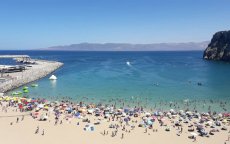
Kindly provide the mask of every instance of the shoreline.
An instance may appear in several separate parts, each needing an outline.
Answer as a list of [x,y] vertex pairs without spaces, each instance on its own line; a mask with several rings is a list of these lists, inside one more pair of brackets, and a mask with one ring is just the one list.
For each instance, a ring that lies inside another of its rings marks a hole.
[[25,71],[13,73],[7,73],[8,77],[10,77],[10,79],[0,84],[0,91],[1,93],[5,93],[11,90],[15,89],[19,87],[35,81],[40,79],[46,76],[55,71],[62,66],[63,66],[63,63],[55,61],[40,60],[34,59],[32,60],[36,62],[36,64],[34,65],[29,65],[33,67],[27,67],[27,69]]

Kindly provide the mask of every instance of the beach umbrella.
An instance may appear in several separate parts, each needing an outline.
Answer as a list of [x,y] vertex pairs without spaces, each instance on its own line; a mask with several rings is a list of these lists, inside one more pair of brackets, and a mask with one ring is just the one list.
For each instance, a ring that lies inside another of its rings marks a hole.
[[167,116],[171,116],[171,113],[169,112],[168,111]]
[[187,111],[186,114],[188,115],[192,115],[192,112],[191,111]]
[[34,112],[34,115],[39,115],[39,112]]
[[170,112],[174,112],[174,109],[170,109]]
[[43,108],[47,110],[50,108],[47,106],[47,105]]
[[148,118],[146,116],[141,118],[144,120],[147,120]]
[[221,118],[224,116],[220,113],[219,115],[218,113],[218,117]]
[[110,114],[105,114],[106,119],[107,118],[110,117]]
[[208,121],[207,123],[208,125],[212,125],[214,123],[212,121]]
[[203,127],[203,125],[197,125],[197,129],[202,129]]
[[179,110],[179,113],[184,113],[184,110]]
[[130,112],[130,109],[126,108],[124,110],[125,114],[126,113]]
[[148,125],[152,125],[154,123],[152,121],[148,119],[147,124]]
[[117,109],[118,112],[122,112],[122,109]]
[[160,114],[158,115],[163,116],[163,113],[161,112],[158,113]]
[[27,99],[27,102],[31,102],[31,99]]
[[49,117],[44,114],[42,114],[40,118],[42,120],[47,120],[48,118]]
[[82,108],[81,111],[83,113],[87,112],[86,111],[86,109]]
[[154,116],[158,116],[159,114],[157,110],[155,113],[154,111]]
[[127,122],[130,120],[128,118],[124,118],[124,121]]
[[152,119],[155,120],[158,118],[156,116],[152,116]]
[[225,120],[222,120],[222,123],[227,123],[227,119],[223,119]]
[[125,117],[126,115],[127,114],[123,112],[122,115],[122,117]]
[[94,111],[94,109],[89,109],[86,111],[90,114],[92,114]]
[[76,117],[80,116],[80,113],[78,111],[75,115]]
[[195,137],[199,135],[198,134],[194,132],[191,132],[190,134]]
[[9,101],[10,101],[10,97],[8,97],[4,100]]
[[18,97],[13,97],[13,100],[16,101],[18,100]]
[[149,117],[147,116],[151,116],[152,115],[148,112],[146,112],[145,115],[145,116]]
[[44,105],[42,104],[37,105],[38,108],[44,108]]

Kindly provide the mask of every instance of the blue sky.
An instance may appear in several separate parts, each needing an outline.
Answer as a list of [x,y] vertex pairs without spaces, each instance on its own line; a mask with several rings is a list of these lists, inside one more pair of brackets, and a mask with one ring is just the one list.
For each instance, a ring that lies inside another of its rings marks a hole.
[[65,45],[84,42],[95,43],[104,43],[108,42],[121,43],[149,43],[172,42],[196,42],[210,40],[213,34],[217,31],[230,29],[230,0],[0,0],[0,49],[20,49],[41,48],[58,45]]

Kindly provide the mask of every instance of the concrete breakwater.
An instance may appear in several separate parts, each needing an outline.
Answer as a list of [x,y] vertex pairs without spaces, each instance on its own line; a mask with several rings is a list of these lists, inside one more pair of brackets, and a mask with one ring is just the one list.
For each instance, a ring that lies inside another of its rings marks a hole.
[[64,63],[54,61],[38,60],[32,60],[36,62],[36,64],[34,65],[29,65],[32,67],[27,67],[25,71],[13,73],[5,74],[3,75],[7,75],[6,78],[7,80],[3,82],[0,83],[0,92],[2,92],[3,93],[21,86],[39,79],[44,77],[61,67],[63,64]]

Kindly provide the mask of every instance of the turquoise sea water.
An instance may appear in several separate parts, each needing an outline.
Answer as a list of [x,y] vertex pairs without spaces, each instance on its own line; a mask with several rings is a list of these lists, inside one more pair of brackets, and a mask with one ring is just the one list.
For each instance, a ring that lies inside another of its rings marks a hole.
[[[27,54],[34,58],[40,59],[55,60],[63,62],[64,66],[53,73],[59,78],[56,82],[48,80],[50,75],[36,82],[39,86],[35,88],[30,88],[29,97],[43,97],[51,99],[60,99],[64,97],[71,97],[73,100],[99,103],[100,102],[110,104],[129,106],[140,105],[156,109],[166,109],[173,108],[177,109],[186,108],[202,110],[207,111],[210,105],[210,110],[223,111],[230,108],[230,64],[228,63],[202,60],[202,51],[176,52],[67,52],[35,51],[0,51],[1,54]],[[10,63],[6,60],[1,60],[0,63]],[[202,87],[197,85],[198,81],[202,83]],[[185,101],[191,102],[185,105]],[[22,90],[20,88],[13,91]],[[130,65],[126,64],[130,61]],[[171,108],[170,103],[173,105]]]

